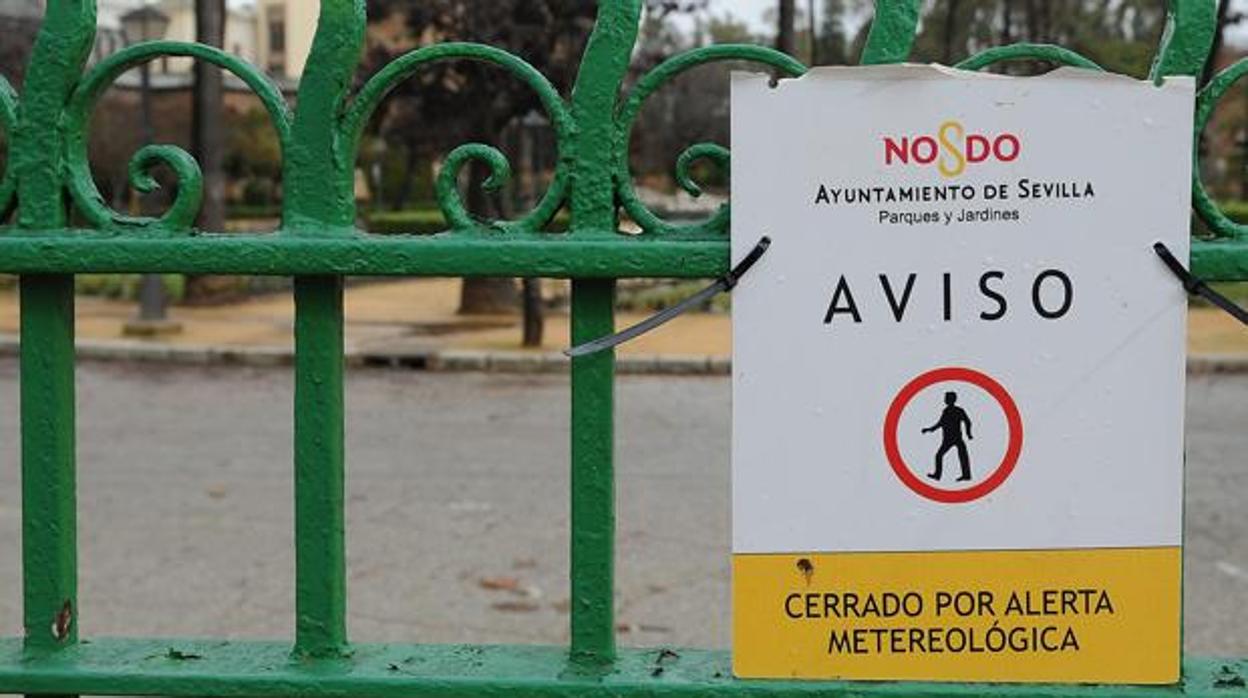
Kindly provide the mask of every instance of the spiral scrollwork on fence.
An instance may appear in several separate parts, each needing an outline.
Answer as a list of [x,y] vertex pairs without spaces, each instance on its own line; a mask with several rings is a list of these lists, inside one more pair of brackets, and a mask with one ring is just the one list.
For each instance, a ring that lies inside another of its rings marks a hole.
[[[567,156],[572,121],[567,106],[550,81],[528,62],[506,51],[487,45],[471,43],[447,43],[414,50],[390,62],[364,85],[350,106],[341,126],[342,140],[349,145],[347,152],[355,153],[358,148],[363,128],[380,103],[391,91],[421,68],[437,61],[472,60],[496,66],[519,78],[535,92],[548,116],[556,138],[559,160],[552,183],[533,210],[513,221],[496,220],[485,223],[485,227],[498,230],[538,231],[549,222],[567,197],[569,178]],[[454,229],[481,228],[483,224],[475,220],[464,203],[458,185],[459,174],[473,159],[485,163],[491,174],[484,184],[486,189],[492,191],[505,186],[511,175],[511,168],[505,155],[495,147],[478,142],[457,147],[448,154],[436,182],[435,189],[438,204],[449,225]]]
[[[670,237],[716,239],[729,228],[728,203],[702,221],[667,221],[640,201],[629,163],[628,146],[647,98],[693,67],[719,61],[745,61],[783,76],[801,76],[807,68],[791,57],[769,48],[749,45],[717,45],[695,49],[670,58],[644,74],[622,99],[617,96],[642,12],[639,0],[602,3],[591,44],[583,59],[581,78],[607,101],[582,100],[593,108],[577,108],[577,95],[564,96],[528,62],[500,48],[474,43],[446,43],[415,49],[388,64],[352,95],[349,87],[367,27],[363,0],[321,0],[321,20],[299,97],[310,113],[292,115],[280,90],[257,67],[215,48],[187,42],[161,41],[133,45],[84,70],[83,66],[96,20],[94,0],[50,0],[43,57],[33,67],[35,97],[68,85],[68,98],[29,109],[26,117],[61,134],[27,139],[30,144],[47,144],[48,161],[28,171],[47,178],[55,165],[76,208],[91,226],[110,232],[153,237],[190,235],[202,200],[203,180],[195,158],[175,145],[145,144],[129,159],[128,180],[136,190],[147,192],[158,186],[151,170],[164,165],[176,175],[177,191],[167,210],[152,219],[110,209],[93,181],[87,150],[90,117],[103,92],[128,70],[161,56],[186,57],[215,65],[236,75],[255,93],[270,116],[282,150],[289,189],[283,232],[302,235],[354,235],[353,173],[363,129],[389,92],[417,71],[437,61],[480,61],[509,73],[535,91],[557,138],[558,159],[551,183],[533,208],[509,220],[481,221],[466,206],[460,184],[463,167],[482,162],[491,173],[483,185],[490,190],[505,185],[512,173],[507,156],[484,142],[463,144],[447,154],[435,185],[437,203],[452,230],[536,233],[544,228],[562,206],[592,189],[594,212],[627,214],[647,234]],[[1172,0],[1150,77],[1200,74],[1216,24],[1212,3]],[[922,6],[920,0],[879,0],[861,60],[863,64],[905,61],[914,42]],[[977,71],[1004,61],[1028,60],[1100,70],[1095,62],[1065,47],[1023,43],[991,48],[960,62],[956,67]],[[675,157],[675,180],[680,189],[696,197],[703,191],[694,166],[703,161],[722,171],[730,166],[730,150],[715,143],[694,143]],[[1248,238],[1248,227],[1228,219],[1195,175],[1193,183],[1194,208],[1216,237]],[[1197,97],[1197,134],[1206,126],[1217,103],[1248,70],[1248,59],[1232,65],[1209,82]],[[0,126],[12,144],[21,125],[18,94],[0,78]],[[0,216],[15,206],[28,178],[11,161],[0,179]],[[607,217],[588,225],[583,219],[571,229],[605,229]],[[43,160],[34,145],[19,150],[26,161]],[[52,211],[50,202],[34,202],[31,206]],[[54,109],[60,109],[58,125],[49,124]]]
[[1240,59],[1216,75],[1198,94],[1195,115],[1195,165],[1193,171],[1193,207],[1215,237],[1248,239],[1248,226],[1230,219],[1208,193],[1202,181],[1200,163],[1201,137],[1218,103],[1227,93],[1231,86],[1248,73],[1248,59]]
[[89,120],[96,103],[107,88],[125,72],[157,57],[190,57],[213,64],[237,76],[254,92],[270,115],[284,156],[290,146],[290,117],[287,105],[279,89],[259,70],[242,59],[212,47],[188,42],[158,41],[132,45],[106,58],[89,71],[75,90],[66,109],[66,166],[68,170],[67,186],[75,204],[84,217],[94,225],[104,229],[123,227],[145,230],[164,235],[189,233],[198,214],[202,197],[203,183],[199,166],[191,155],[178,146],[150,144],[143,146],[130,160],[128,171],[130,184],[141,192],[152,192],[159,186],[150,173],[155,166],[164,164],[174,171],[178,190],[170,207],[158,218],[130,216],[111,209],[104,201],[91,175],[88,153]]
[[[678,224],[663,219],[650,210],[638,197],[632,178],[628,158],[628,148],[635,125],[646,99],[675,77],[695,67],[716,61],[743,61],[772,68],[786,76],[797,77],[807,72],[804,65],[786,54],[760,46],[725,44],[693,49],[662,62],[640,78],[616,115],[616,125],[623,137],[623,152],[617,156],[615,184],[618,198],[625,211],[646,233],[672,234],[689,233],[724,233],[729,226],[729,204],[724,204],[707,220],[689,224]],[[677,159],[676,181],[683,190],[695,197],[702,195],[702,189],[693,179],[691,167],[695,161],[704,159],[725,170],[729,167],[730,156],[728,149],[716,144],[700,143],[687,148]]]

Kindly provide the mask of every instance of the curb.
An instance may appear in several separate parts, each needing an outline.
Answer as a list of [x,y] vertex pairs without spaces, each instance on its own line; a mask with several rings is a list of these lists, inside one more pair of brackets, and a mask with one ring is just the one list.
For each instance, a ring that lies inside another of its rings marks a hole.
[[[566,373],[571,360],[559,353],[540,353],[501,350],[495,351],[432,348],[404,351],[390,351],[348,347],[345,353],[346,365],[351,367],[401,368],[434,372],[485,372],[531,374]],[[270,347],[234,347],[214,345],[172,345],[133,340],[79,340],[76,345],[76,355],[80,360],[159,363],[175,365],[280,367],[294,365],[294,348]],[[728,357],[711,355],[626,355],[616,357],[616,373],[626,375],[725,376],[731,375],[731,361]],[[1188,357],[1187,370],[1191,375],[1248,374],[1248,355],[1226,354],[1197,354]],[[0,356],[11,357],[18,355],[19,341],[14,335],[2,335],[0,339]]]
[[[76,340],[76,357],[81,360],[108,361],[126,361],[190,365],[284,366],[293,365],[294,357],[293,350],[276,347],[240,347],[201,345],[167,345],[135,340]],[[0,336],[0,356],[14,357],[19,355],[20,343],[16,336]]]
[[[400,367],[438,372],[561,373],[568,372],[570,359],[560,353],[537,353],[517,351],[446,350],[430,349],[408,352],[361,351],[348,351],[348,365],[384,367]],[[627,355],[616,357],[616,373],[626,375],[730,375],[731,365],[727,357],[704,355]]]
[[1187,363],[1188,374],[1197,375],[1222,374],[1235,374],[1248,373],[1248,356],[1236,354],[1197,354],[1188,356]]

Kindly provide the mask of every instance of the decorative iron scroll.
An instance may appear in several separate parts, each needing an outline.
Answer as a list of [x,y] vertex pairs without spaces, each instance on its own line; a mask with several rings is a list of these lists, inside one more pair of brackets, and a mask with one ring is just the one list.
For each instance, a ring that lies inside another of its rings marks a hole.
[[[535,91],[554,128],[559,157],[550,186],[532,210],[511,221],[480,222],[465,207],[457,180],[462,167],[474,159],[488,165],[491,175],[484,185],[492,190],[507,183],[511,169],[505,155],[489,144],[469,143],[450,151],[436,183],[437,203],[453,232],[539,233],[561,207],[572,204],[574,188],[613,191],[612,220],[625,213],[642,228],[642,237],[701,239],[725,234],[730,217],[727,204],[707,220],[684,225],[666,221],[647,208],[637,196],[628,160],[629,140],[646,99],[682,72],[713,61],[745,61],[783,76],[799,76],[807,70],[800,62],[769,48],[745,45],[719,45],[695,49],[670,58],[643,76],[627,96],[619,97],[624,73],[608,67],[626,65],[636,40],[641,0],[603,3],[583,61],[578,90],[601,92],[578,107],[577,95],[561,96],[547,79],[523,59],[500,49],[479,44],[451,43],[415,49],[386,66],[352,96],[349,86],[365,33],[364,0],[323,0],[318,30],[299,94],[300,109],[292,116],[279,90],[258,68],[221,50],[191,43],[160,41],[130,46],[87,70],[84,59],[96,32],[94,0],[51,0],[37,41],[25,89],[26,117],[16,92],[0,78],[0,119],[12,152],[0,186],[0,213],[17,207],[44,211],[66,191],[79,215],[96,230],[133,238],[194,236],[203,178],[192,156],[173,145],[146,145],[133,155],[129,170],[131,186],[145,193],[158,186],[148,171],[158,163],[170,167],[177,177],[177,193],[168,209],[157,218],[138,218],[108,209],[94,184],[86,151],[91,111],[104,90],[126,70],[159,57],[178,56],[212,63],[236,75],[255,93],[270,116],[283,152],[283,174],[287,192],[281,236],[363,238],[354,226],[353,172],[362,129],[388,93],[419,69],[435,61],[470,60],[486,62],[507,71]],[[1212,2],[1173,0],[1151,76],[1199,73],[1211,42],[1214,23]],[[861,61],[872,64],[905,60],[914,40],[921,4],[918,0],[881,0]],[[1097,64],[1061,46],[1019,44],[990,49],[961,62],[958,67],[976,71],[1002,61],[1026,59],[1099,70]],[[702,193],[690,166],[699,159],[726,169],[730,151],[720,144],[693,144],[676,158],[676,183],[693,197]],[[1217,237],[1243,239],[1248,228],[1230,221],[1195,178],[1195,210]],[[1197,105],[1197,135],[1230,85],[1248,71],[1243,60],[1220,74],[1201,92]],[[56,216],[20,215],[6,233],[20,236],[24,229],[60,229],[59,236],[88,234],[61,228]],[[601,225],[579,225],[577,206],[572,206],[571,235]]]

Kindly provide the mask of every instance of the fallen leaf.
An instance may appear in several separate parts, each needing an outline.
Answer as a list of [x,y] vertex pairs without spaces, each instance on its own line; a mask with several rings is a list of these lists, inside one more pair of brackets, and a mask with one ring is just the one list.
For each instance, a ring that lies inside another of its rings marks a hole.
[[537,611],[541,607],[537,604],[532,602],[514,601],[506,601],[492,604],[491,608],[498,611],[509,612],[527,613]]
[[519,591],[521,587],[520,580],[514,577],[484,577],[478,580],[478,585],[483,589],[494,591]]

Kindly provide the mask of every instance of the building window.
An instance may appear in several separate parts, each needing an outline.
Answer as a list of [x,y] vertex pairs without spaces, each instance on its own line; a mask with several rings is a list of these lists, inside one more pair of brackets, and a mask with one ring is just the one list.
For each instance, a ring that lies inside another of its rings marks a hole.
[[285,75],[286,65],[285,55],[286,49],[286,28],[284,7],[273,7],[269,9],[267,25],[268,33],[268,49],[269,53],[268,68],[271,73]]

